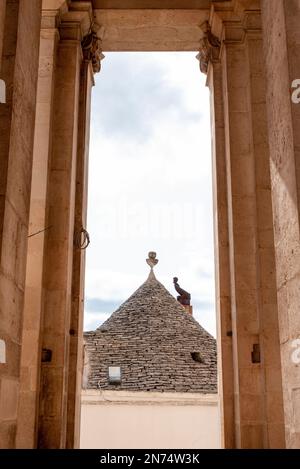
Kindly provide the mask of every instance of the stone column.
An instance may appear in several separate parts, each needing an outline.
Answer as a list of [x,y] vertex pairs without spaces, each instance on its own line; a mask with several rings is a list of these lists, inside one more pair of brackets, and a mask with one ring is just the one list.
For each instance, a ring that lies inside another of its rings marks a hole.
[[[22,320],[29,213],[29,202],[33,148],[33,142],[38,65],[41,0],[31,0],[29,9],[27,0],[6,0],[6,10],[1,9],[0,22],[0,34],[2,55],[0,59],[0,78],[4,80],[6,85],[6,104],[0,103],[0,282],[0,314],[1,318],[0,335],[1,343],[6,352],[0,364],[0,448],[13,448],[15,443],[18,395],[19,391]],[[0,5],[4,7],[3,0]]]
[[[252,72],[253,60],[260,60],[261,49],[256,44],[254,56],[247,37],[241,43],[227,39],[226,45],[227,111],[227,153],[230,213],[229,232],[231,271],[232,313],[233,329],[233,355],[235,374],[235,402],[236,446],[243,448],[282,447],[282,428],[277,440],[269,424],[278,425],[282,424],[282,410],[280,404],[280,398],[276,401],[278,405],[276,413],[268,414],[268,399],[266,362],[272,353],[278,356],[278,338],[275,327],[277,308],[273,285],[275,269],[272,248],[273,241],[270,232],[271,202],[269,194],[266,146],[266,135],[263,131],[264,121],[264,103],[256,101],[256,94],[263,78]],[[280,393],[280,361],[277,365],[279,376],[278,386],[274,388]],[[270,322],[270,330],[264,326],[268,318]]]
[[264,93],[264,73],[262,65],[262,44],[260,34],[259,16],[255,14],[244,15],[244,26],[230,23],[225,26],[224,71],[226,77],[225,102],[227,127],[226,131],[227,139],[226,143],[229,209],[229,231],[233,336],[233,356],[235,376],[235,435],[237,448],[278,448],[284,446],[283,415],[281,389],[281,371],[279,355],[279,343],[277,309],[275,286],[274,242],[272,232],[272,210],[270,192],[269,158],[266,125],[266,111]]
[[[207,84],[210,90],[212,145],[213,189],[214,229],[215,260],[216,296],[217,330],[218,358],[218,390],[221,397],[221,427],[222,447],[235,448],[234,427],[233,371],[232,344],[232,336],[230,286],[229,253],[228,224],[227,184],[226,167],[225,140],[224,106],[223,93],[223,78],[221,61],[219,60],[220,48],[213,49],[205,37],[202,42],[202,50],[198,57],[202,71],[207,74]],[[212,54],[209,67],[209,54]]]
[[256,215],[257,249],[257,280],[259,304],[259,319],[261,354],[261,377],[263,381],[262,387],[264,399],[264,447],[271,448],[285,448],[285,442],[282,379],[282,372],[280,352],[278,305],[276,291],[276,269],[273,224],[273,213],[271,191],[270,160],[270,151],[268,139],[268,128],[266,102],[266,82],[265,69],[262,50],[261,14],[257,12],[245,16],[248,28],[246,39],[247,43],[250,68],[250,82],[253,146],[255,169]]
[[38,445],[43,448],[65,448],[68,377],[70,315],[71,303],[71,293],[74,213],[75,203],[76,148],[77,138],[79,94],[79,83],[81,56],[80,33],[76,27],[75,36],[63,37],[58,46],[54,96],[54,108],[52,150],[49,174],[48,197],[48,211],[47,224],[49,228],[46,235],[44,267],[44,293],[43,316],[41,384],[40,395],[39,438]]
[[85,251],[89,242],[89,236],[85,229],[87,218],[88,165],[90,129],[91,95],[92,87],[94,83],[94,73],[100,72],[100,62],[104,57],[99,48],[99,41],[93,33],[85,38],[83,45],[84,58],[81,69],[80,84],[79,118],[78,123],[78,147],[77,154],[76,187],[74,233],[75,238],[73,256],[72,295],[70,330],[70,349],[68,399],[67,448],[79,448],[80,426],[80,416],[83,362],[83,331],[84,297],[85,257]]
[[39,77],[38,81],[35,130],[30,208],[28,248],[27,257],[23,327],[22,340],[21,373],[20,393],[18,411],[18,424],[16,446],[20,448],[35,448],[37,441],[36,426],[38,414],[37,406],[39,391],[41,352],[41,340],[40,336],[42,320],[43,286],[44,251],[45,237],[47,232],[46,219],[46,212],[49,160],[51,149],[51,133],[53,117],[53,98],[57,45],[59,38],[59,33],[56,27],[57,19],[57,11],[43,11],[40,38]]
[[300,355],[300,224],[299,217],[300,183],[300,103],[298,98],[300,94],[300,32],[299,28],[300,16],[300,4],[298,0],[280,0],[273,2],[262,0],[262,18],[264,37],[264,56],[266,68],[268,126],[271,168],[272,196],[274,215],[274,227],[277,279],[276,285],[277,291],[279,314],[284,403],[285,414],[286,444],[288,448],[300,448],[300,375],[299,371]]
[[[81,286],[74,286],[73,269],[75,212],[78,199],[85,205],[85,199],[76,192],[85,190],[86,173],[80,173],[84,169],[87,161],[82,162],[87,150],[85,146],[88,140],[82,133],[82,126],[88,122],[91,76],[86,75],[84,84],[81,75],[83,54],[81,45],[83,38],[89,32],[92,19],[92,8],[89,2],[75,3],[63,17],[60,27],[60,41],[57,48],[54,94],[51,159],[49,170],[47,202],[47,226],[44,256],[43,289],[42,361],[41,378],[38,446],[42,448],[63,448],[74,445],[74,428],[77,424],[78,409],[72,401],[76,395],[74,384],[78,387],[80,380],[76,382],[77,355],[80,356],[75,347],[81,347],[77,340],[82,334],[82,318],[80,309],[76,318],[71,305],[75,302],[73,295],[74,289],[82,302]],[[76,178],[80,175],[84,189],[78,186]],[[82,143],[78,152],[78,139]],[[82,282],[82,271],[78,280]],[[67,430],[71,432],[67,439]],[[67,428],[69,418],[71,423]]]
[[[233,442],[236,448],[279,448],[284,446],[283,414],[277,304],[275,285],[275,264],[270,183],[269,158],[265,96],[265,82],[262,58],[262,45],[260,29],[260,18],[258,12],[243,12],[240,20],[228,22],[213,12],[210,19],[211,26],[206,33],[208,48],[207,56],[200,51],[203,63],[207,57],[209,82],[212,89],[223,88],[217,104],[214,100],[215,110],[223,106],[225,128],[215,132],[215,146],[220,148],[216,158],[216,165],[219,169],[219,176],[216,180],[216,195],[227,189],[227,214],[224,208],[226,197],[216,198],[218,213],[228,218],[222,224],[226,234],[221,231],[221,223],[216,223],[217,237],[226,242],[228,233],[229,259],[229,276],[227,264],[228,254],[218,241],[217,261],[219,288],[222,284],[225,297],[230,303],[230,315],[220,301],[220,326],[223,385],[224,424],[226,425],[225,405],[230,405],[233,361],[234,412],[234,427],[224,428],[228,446]],[[214,54],[220,46],[220,67],[214,58]],[[230,347],[228,337],[232,334],[232,362],[230,358]],[[226,163],[222,162],[222,147],[225,152]],[[230,282],[230,295],[226,283],[227,276]],[[215,127],[221,119],[215,116]],[[229,315],[231,319],[232,330],[227,330],[230,323]],[[227,413],[227,423],[233,414]],[[225,383],[230,394],[225,394]],[[222,256],[226,263],[220,265]],[[222,270],[226,277],[222,281]]]

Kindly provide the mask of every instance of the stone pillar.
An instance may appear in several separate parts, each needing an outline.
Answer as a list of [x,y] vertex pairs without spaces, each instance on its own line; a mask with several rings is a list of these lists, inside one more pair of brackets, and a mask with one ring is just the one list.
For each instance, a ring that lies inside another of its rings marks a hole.
[[[83,314],[82,310],[83,294],[84,257],[81,251],[74,250],[74,226],[76,233],[85,223],[87,161],[89,132],[90,94],[92,83],[92,76],[89,62],[93,63],[95,72],[97,67],[95,62],[98,51],[95,50],[98,40],[94,34],[89,32],[92,21],[92,10],[90,2],[79,2],[70,6],[69,12],[63,15],[60,27],[60,39],[57,50],[53,104],[52,145],[48,180],[46,238],[44,252],[42,350],[42,363],[41,378],[38,446],[42,448],[59,448],[72,447],[78,444],[80,407],[79,400],[81,381],[81,343]],[[89,60],[83,62],[83,52],[88,54]]]
[[[207,62],[203,71],[207,73],[207,84],[210,90],[211,108],[212,154],[213,180],[214,237],[215,253],[216,300],[217,326],[218,362],[218,388],[221,399],[221,430],[222,446],[226,448],[235,448],[234,427],[233,373],[232,344],[232,332],[230,300],[229,242],[228,237],[228,221],[227,188],[225,142],[225,133],[222,66],[219,57],[219,48],[209,67]],[[203,67],[203,58],[198,57]],[[204,55],[208,52],[204,45]]]
[[286,437],[287,448],[300,448],[300,375],[299,371],[300,355],[300,230],[299,211],[300,189],[300,104],[297,98],[300,94],[299,90],[300,70],[300,4],[298,0],[279,0],[275,2],[261,1],[264,38],[264,56],[266,67],[268,125],[271,167],[272,196],[274,215],[274,227],[277,279],[276,284],[278,300],[283,381]]
[[54,106],[52,152],[49,172],[48,199],[48,213],[47,224],[49,228],[46,235],[44,267],[44,300],[43,311],[42,358],[40,400],[39,435],[38,445],[42,448],[64,448],[66,439],[66,421],[68,382],[69,342],[72,274],[73,236],[75,199],[76,151],[78,119],[80,65],[81,59],[80,33],[76,27],[74,36],[62,38],[58,46],[54,96]]
[[[85,250],[89,242],[89,236],[85,229],[87,218],[88,161],[89,151],[91,96],[91,91],[94,84],[94,72],[100,71],[100,61],[104,56],[100,53],[97,39],[89,35],[83,44],[84,60],[81,66],[78,138],[75,209],[74,232],[75,238],[73,256],[72,297],[70,329],[70,354],[69,369],[67,439],[67,448],[79,448],[81,395],[83,366],[83,331],[84,297],[85,255]],[[98,59],[94,55],[99,52]]]
[[250,69],[250,86],[254,161],[255,167],[256,215],[257,249],[257,277],[261,358],[261,378],[263,382],[262,388],[264,400],[264,448],[285,448],[285,443],[282,379],[282,372],[280,352],[278,309],[276,290],[276,269],[273,224],[273,215],[271,191],[270,162],[270,151],[268,139],[268,130],[266,100],[266,83],[265,70],[262,49],[261,16],[259,12],[249,14],[246,18],[248,29],[246,37]]
[[42,25],[40,37],[39,77],[38,81],[35,130],[30,208],[28,248],[27,257],[23,327],[22,340],[21,373],[20,393],[18,411],[18,424],[16,444],[17,448],[36,448],[37,440],[36,428],[38,413],[37,406],[39,391],[41,352],[41,340],[40,336],[42,320],[43,286],[44,248],[47,230],[46,221],[46,210],[49,161],[51,146],[51,133],[53,117],[53,96],[57,46],[59,35],[56,25],[57,19],[57,11],[51,12],[47,11],[42,13]]
[[243,448],[278,448],[284,445],[283,438],[280,363],[278,352],[279,343],[277,319],[277,305],[274,287],[274,276],[275,270],[272,231],[272,212],[270,190],[267,141],[263,84],[264,78],[261,65],[261,54],[262,46],[260,38],[254,43],[250,38],[250,32],[240,39],[231,39],[231,31],[227,28],[225,45],[227,100],[225,106],[227,110],[227,140],[226,144],[227,162],[229,211],[229,240],[230,250],[232,315],[233,329],[233,351],[235,395],[235,429],[236,446]]
[[[265,96],[265,80],[262,59],[262,45],[260,29],[260,18],[257,12],[243,12],[241,21],[222,22],[221,17],[213,13],[210,19],[211,26],[206,33],[207,53],[200,51],[203,69],[207,58],[209,84],[213,92],[219,89],[218,104],[214,95],[214,121],[215,151],[215,198],[219,217],[223,216],[223,223],[217,220],[215,224],[218,241],[217,260],[217,294],[223,291],[224,298],[223,303],[219,300],[219,334],[221,338],[223,414],[226,440],[225,445],[240,448],[279,448],[284,446],[283,414],[277,304],[276,297],[274,242],[272,230],[272,210],[270,186],[269,156]],[[234,431],[232,424],[232,368],[233,372],[234,408]],[[219,64],[214,56],[220,47]],[[229,425],[226,431],[226,405]],[[225,153],[225,163],[222,157],[222,148]],[[226,281],[229,277],[230,293]],[[231,354],[230,339],[232,343],[232,359]],[[223,193],[227,190],[227,200]],[[223,247],[219,240],[225,241]],[[230,311],[225,307],[229,304]]]
[[18,395],[19,391],[22,320],[29,213],[29,202],[33,148],[33,142],[38,65],[41,0],[31,0],[29,9],[27,0],[6,0],[6,10],[1,0],[0,29],[1,53],[0,62],[0,78],[4,80],[6,85],[6,104],[0,103],[0,281],[0,314],[1,318],[0,339],[6,350],[4,363],[0,363],[0,448],[13,448],[15,443]]
[[279,346],[277,307],[275,284],[274,242],[272,234],[272,210],[270,192],[270,184],[264,89],[264,74],[262,66],[262,45],[259,33],[259,20],[252,15],[249,19],[249,23],[253,22],[254,38],[250,26],[245,36],[242,28],[238,39],[236,27],[227,26],[225,44],[227,91],[227,151],[230,213],[229,218],[233,336],[233,354],[235,374],[235,396],[236,446],[244,448],[276,448],[284,446],[280,359],[278,354]]

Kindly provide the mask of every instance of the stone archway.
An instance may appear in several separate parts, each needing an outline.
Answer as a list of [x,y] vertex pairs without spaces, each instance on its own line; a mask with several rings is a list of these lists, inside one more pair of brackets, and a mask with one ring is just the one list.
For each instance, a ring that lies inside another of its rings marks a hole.
[[[8,361],[15,360],[15,367],[1,370],[0,413],[2,432],[9,427],[11,434],[5,446],[62,448],[77,446],[81,381],[84,253],[74,243],[74,236],[85,226],[90,99],[94,73],[100,69],[102,50],[199,50],[200,70],[207,74],[207,83],[211,92],[211,116],[213,148],[216,271],[220,388],[222,399],[223,440],[225,447],[264,448],[299,447],[299,397],[300,379],[290,358],[290,341],[298,337],[300,327],[297,319],[299,266],[298,174],[295,167],[298,152],[296,131],[300,106],[292,105],[288,91],[300,64],[297,28],[300,12],[297,0],[279,0],[271,10],[267,0],[195,0],[175,2],[148,0],[141,2],[111,0],[103,1],[43,0],[41,29],[39,25],[41,1],[35,0],[30,12],[24,10],[24,0],[15,3],[13,11],[9,2],[2,0],[1,6],[7,3],[6,15],[0,15],[0,43],[3,47],[0,78],[5,80],[8,90],[6,114],[1,114],[1,124],[9,136],[4,150],[8,172],[2,189],[4,204],[1,214],[1,268],[0,287],[18,285],[18,293],[7,293],[3,309],[4,318],[2,335],[7,343]],[[28,103],[31,117],[25,122],[18,121],[18,91],[25,83],[8,65],[6,51],[13,43],[16,62],[31,87]],[[20,221],[20,249],[11,256],[19,263],[13,273],[5,252],[10,248],[12,219]],[[12,183],[11,173],[16,167],[20,150],[14,124],[26,145],[26,171],[19,172],[16,187]],[[30,57],[24,56],[24,34],[29,28],[32,34],[31,43],[36,45],[40,34],[39,69],[37,65],[37,47]],[[17,295],[19,299],[15,314],[20,333],[16,338],[9,325],[10,304]],[[18,200],[18,187],[30,188],[32,162],[31,199]],[[3,411],[4,391],[12,393],[11,411]],[[16,26],[8,34],[9,20]],[[10,206],[15,207],[16,218],[10,214]],[[35,107],[35,85],[37,81],[37,102]],[[279,45],[277,35],[283,38]]]

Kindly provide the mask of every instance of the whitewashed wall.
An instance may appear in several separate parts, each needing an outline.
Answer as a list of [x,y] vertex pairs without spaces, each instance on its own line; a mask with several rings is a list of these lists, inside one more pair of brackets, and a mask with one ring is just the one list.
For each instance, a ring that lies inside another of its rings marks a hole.
[[220,423],[218,397],[214,395],[171,393],[112,391],[84,390],[82,394],[81,423],[81,448],[127,448],[163,448],[167,449],[184,448],[220,448]]

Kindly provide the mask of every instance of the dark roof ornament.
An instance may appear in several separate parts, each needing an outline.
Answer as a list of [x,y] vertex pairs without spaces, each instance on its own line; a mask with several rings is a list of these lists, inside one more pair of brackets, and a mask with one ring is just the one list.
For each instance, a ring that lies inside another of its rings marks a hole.
[[173,284],[174,282],[175,290],[180,294],[177,297],[178,302],[182,304],[183,305],[190,305],[191,297],[190,293],[187,292],[180,287],[178,283],[178,278],[176,277],[173,278]]

